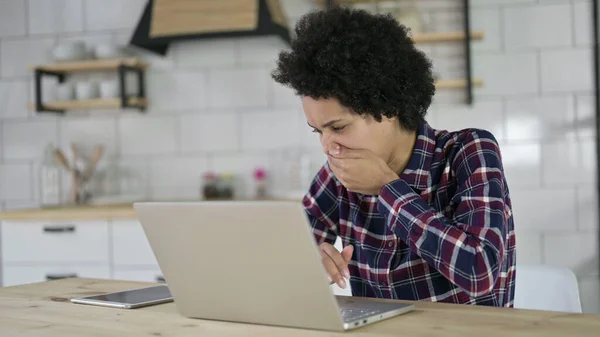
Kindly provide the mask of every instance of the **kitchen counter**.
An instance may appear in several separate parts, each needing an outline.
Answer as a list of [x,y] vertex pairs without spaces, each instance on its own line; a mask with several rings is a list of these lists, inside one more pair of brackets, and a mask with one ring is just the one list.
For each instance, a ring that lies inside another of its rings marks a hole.
[[349,334],[363,336],[438,336],[442,337],[542,336],[546,337],[559,336],[597,336],[600,329],[600,315],[563,313],[422,302],[415,303],[416,309],[412,312],[346,333],[339,333],[204,320],[186,318],[178,314],[174,302],[138,309],[117,309],[71,304],[69,298],[147,286],[153,284],[135,282],[108,280],[71,278],[12,287],[0,288],[0,329],[5,336],[45,336],[49,337],[88,336],[213,336],[217,337],[232,336],[345,336]]
[[61,221],[88,220],[105,219],[109,220],[118,219],[133,219],[137,218],[136,214],[131,203],[118,203],[120,204],[100,205],[66,206],[56,207],[8,210],[0,211],[0,220],[25,221],[34,221],[38,220],[43,221]]
[[[132,202],[127,203],[121,203],[97,205],[69,205],[53,207],[24,209],[19,209],[0,211],[0,221],[4,220],[19,221],[64,221],[87,220],[95,220],[99,219],[106,220],[133,219],[137,218]],[[262,201],[290,201],[301,202],[301,199],[283,199],[268,199]],[[177,200],[184,202],[191,200]]]

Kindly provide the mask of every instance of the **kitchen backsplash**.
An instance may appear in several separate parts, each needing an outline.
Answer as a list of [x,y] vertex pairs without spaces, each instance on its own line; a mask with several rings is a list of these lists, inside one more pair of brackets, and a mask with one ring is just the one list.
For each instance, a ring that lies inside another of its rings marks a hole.
[[[167,56],[161,57],[138,51],[138,55],[151,64],[147,74],[147,89],[150,105],[146,114],[135,111],[75,111],[62,116],[29,112],[26,105],[34,100],[32,76],[26,67],[50,61],[49,50],[59,41],[84,40],[91,46],[104,42],[127,43],[145,0],[0,0],[0,196],[3,208],[36,206],[39,202],[38,173],[45,146],[50,143],[60,146],[70,156],[69,145],[74,141],[89,152],[97,144],[104,144],[106,151],[100,163],[95,188],[98,194],[134,196],[156,199],[192,199],[200,197],[201,177],[205,171],[230,172],[243,176],[240,194],[252,194],[252,172],[257,167],[265,167],[274,178],[283,169],[281,158],[298,158],[300,152],[312,158],[313,169],[324,162],[317,136],[311,133],[304,119],[299,99],[289,90],[274,83],[269,77],[278,51],[287,45],[277,37],[230,38],[173,43]],[[484,87],[475,89],[475,105],[464,105],[465,95],[462,90],[439,89],[427,120],[436,128],[482,127],[491,130],[500,141],[514,207],[520,263],[546,263],[570,267],[579,275],[582,292],[597,291],[593,275],[597,274],[597,214],[595,137],[592,92],[591,5],[589,0],[471,0],[472,29],[485,31],[485,38],[472,45],[473,76],[484,80]],[[416,2],[421,11],[424,28],[430,31],[454,31],[462,29],[461,0],[429,0]],[[419,45],[432,59],[437,72],[443,79],[464,77],[463,46],[459,43],[437,43]],[[292,24],[315,5],[312,0],[282,1]],[[52,83],[45,83],[46,92],[52,89]]]

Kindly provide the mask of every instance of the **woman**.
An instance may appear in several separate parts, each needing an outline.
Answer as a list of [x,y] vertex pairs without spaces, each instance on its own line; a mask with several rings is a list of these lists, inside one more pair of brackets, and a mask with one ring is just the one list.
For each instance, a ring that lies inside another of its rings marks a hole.
[[[319,245],[323,264],[332,282],[345,289],[349,280],[353,296],[359,296],[513,307],[516,252],[511,202],[497,142],[490,132],[474,128],[450,132],[434,129],[424,120],[435,90],[431,64],[424,54],[415,48],[406,28],[389,16],[371,14],[362,10],[335,8],[306,14],[295,27],[296,37],[291,49],[280,54],[273,79],[292,88],[301,98],[308,125],[317,133],[328,161],[319,171],[303,201],[315,237]],[[332,246],[338,236],[344,247],[341,253]]]

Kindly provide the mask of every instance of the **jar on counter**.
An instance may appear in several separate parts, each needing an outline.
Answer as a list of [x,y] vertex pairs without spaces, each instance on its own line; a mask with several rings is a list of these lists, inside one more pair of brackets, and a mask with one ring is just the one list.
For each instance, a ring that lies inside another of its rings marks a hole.
[[266,170],[262,168],[256,168],[254,172],[254,177],[256,185],[255,198],[256,199],[265,199],[267,196],[267,187],[266,180],[267,176],[266,174]]
[[41,206],[57,206],[61,204],[62,200],[61,176],[63,172],[63,170],[57,163],[54,157],[54,152],[55,148],[51,143],[46,147],[43,160],[39,168],[39,179],[40,183],[39,188],[39,198]]
[[218,197],[221,199],[229,200],[234,198],[235,192],[234,184],[235,176],[229,173],[221,174],[218,180],[217,187],[218,193]]
[[202,190],[203,198],[207,200],[219,198],[219,193],[217,183],[217,175],[211,172],[206,172],[208,173],[205,173],[203,178],[204,178],[203,188]]

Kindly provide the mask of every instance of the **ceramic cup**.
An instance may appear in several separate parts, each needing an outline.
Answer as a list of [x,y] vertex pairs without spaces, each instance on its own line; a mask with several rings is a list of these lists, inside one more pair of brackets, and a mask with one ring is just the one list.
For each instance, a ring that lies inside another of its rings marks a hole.
[[75,91],[74,88],[73,83],[67,82],[65,83],[61,83],[57,84],[55,91],[55,99],[59,101],[66,101],[73,100],[75,95]]
[[116,80],[105,80],[99,83],[100,97],[103,98],[115,98],[119,96],[119,94],[118,85]]
[[124,56],[123,49],[122,47],[114,44],[100,44],[94,47],[94,56],[98,59],[107,59],[123,57]]
[[66,61],[81,60],[86,58],[87,54],[86,46],[84,42],[80,41],[75,41],[73,42],[63,42],[56,46],[52,50],[52,56],[55,61]]
[[81,82],[77,83],[76,88],[76,95],[78,100],[84,100],[97,98],[99,96],[99,92],[98,83],[91,81],[87,82]]

